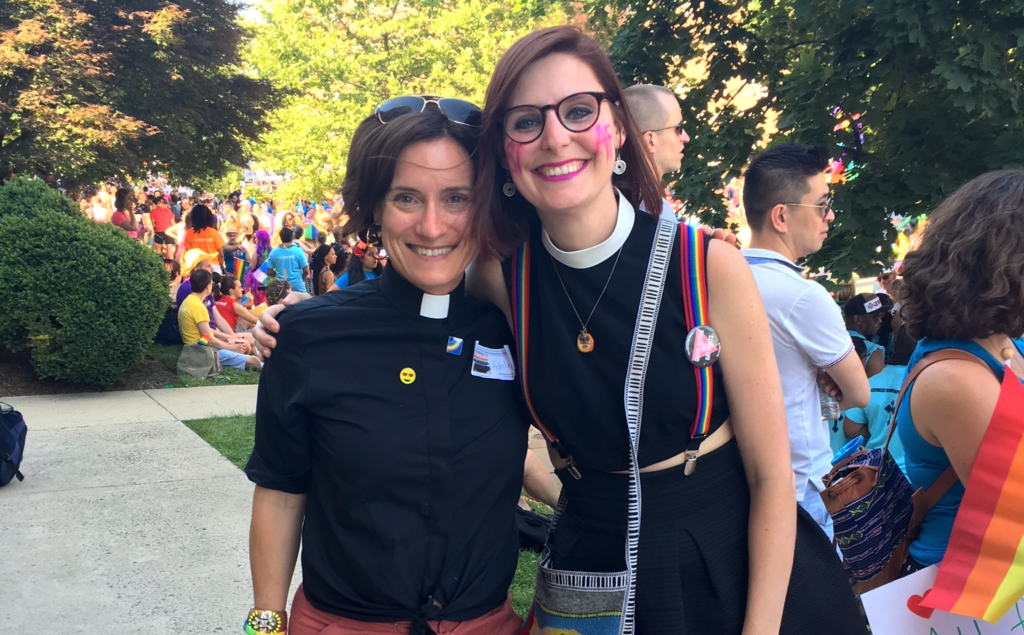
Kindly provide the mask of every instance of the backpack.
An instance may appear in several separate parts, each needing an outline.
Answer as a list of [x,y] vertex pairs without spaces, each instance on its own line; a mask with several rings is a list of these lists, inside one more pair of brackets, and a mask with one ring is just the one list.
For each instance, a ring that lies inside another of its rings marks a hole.
[[27,427],[22,415],[7,404],[0,403],[0,486],[7,485],[14,477],[23,482],[24,478],[19,469],[23,456],[27,431]]

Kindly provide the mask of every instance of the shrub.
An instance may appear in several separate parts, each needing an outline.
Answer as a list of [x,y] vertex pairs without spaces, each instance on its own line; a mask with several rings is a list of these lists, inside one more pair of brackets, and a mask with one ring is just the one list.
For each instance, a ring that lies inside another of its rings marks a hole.
[[71,200],[49,186],[43,180],[18,177],[4,183],[0,188],[0,216],[15,215],[31,218],[44,211],[53,211],[75,216],[81,216],[79,209]]
[[0,208],[0,345],[14,351],[30,348],[32,365],[39,376],[102,385],[114,382],[142,359],[144,349],[151,343],[168,305],[168,277],[160,257],[109,224],[98,224],[82,216],[40,207],[31,219]]

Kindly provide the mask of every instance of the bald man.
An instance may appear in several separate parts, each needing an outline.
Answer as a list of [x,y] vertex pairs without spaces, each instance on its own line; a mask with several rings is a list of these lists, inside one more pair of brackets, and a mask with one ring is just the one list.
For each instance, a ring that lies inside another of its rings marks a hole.
[[690,139],[683,127],[681,110],[675,93],[664,86],[641,84],[627,87],[623,93],[629,110],[642,134],[642,143],[657,174],[663,178],[667,175],[679,171],[685,145]]

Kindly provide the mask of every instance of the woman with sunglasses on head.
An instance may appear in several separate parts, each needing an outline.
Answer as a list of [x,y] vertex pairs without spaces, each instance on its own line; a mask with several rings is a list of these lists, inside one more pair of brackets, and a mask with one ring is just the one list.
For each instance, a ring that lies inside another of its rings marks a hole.
[[[500,311],[464,295],[464,271],[478,250],[472,226],[473,153],[480,128],[436,106],[397,115],[387,101],[354,132],[343,189],[350,228],[386,247],[392,261],[379,278],[304,301],[279,313],[281,329],[274,355],[265,366],[257,401],[256,443],[245,472],[256,485],[249,543],[255,605],[246,622],[248,632],[298,635],[390,633],[410,634],[513,635],[523,622],[511,609],[508,592],[519,554],[514,514],[522,483],[528,427],[516,397],[509,327]],[[303,582],[292,603],[290,621],[284,612],[301,537]],[[373,365],[338,365],[337,359],[374,359]]]
[[[611,572],[629,573],[623,619],[644,635],[692,633],[862,633],[866,630],[839,560],[824,534],[796,503],[783,402],[767,320],[751,273],[740,253],[723,242],[709,240],[693,229],[636,209],[661,210],[660,187],[647,162],[609,59],[592,40],[573,27],[554,27],[523,37],[501,57],[487,90],[476,189],[479,235],[493,238],[483,249],[511,259],[478,261],[470,281],[472,291],[504,308],[517,331],[521,379],[529,412],[548,437],[563,488],[560,515],[549,547],[551,579]],[[535,606],[538,624],[558,624],[560,617]],[[634,364],[643,343],[650,348],[645,366]]]

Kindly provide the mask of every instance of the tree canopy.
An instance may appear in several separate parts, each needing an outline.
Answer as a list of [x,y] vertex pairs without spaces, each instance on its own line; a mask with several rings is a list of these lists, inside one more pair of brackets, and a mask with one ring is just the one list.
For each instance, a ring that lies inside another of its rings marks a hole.
[[245,159],[242,142],[262,131],[266,112],[275,104],[271,85],[241,72],[239,48],[246,33],[237,20],[237,5],[229,0],[100,0],[6,0],[0,3],[0,180],[19,174],[35,174],[68,187],[117,175],[144,172],[147,163],[158,160],[166,164],[159,169],[184,182],[223,174],[227,163],[242,164]]
[[428,94],[462,98],[481,105],[486,85],[500,55],[519,37],[538,27],[568,20],[563,4],[528,0],[520,0],[511,5],[483,0],[263,0],[256,5],[259,16],[253,25],[256,35],[245,55],[259,73],[287,93],[284,105],[271,116],[272,127],[253,148],[260,167],[292,176],[279,190],[284,197],[319,199],[341,186],[350,138],[358,123],[388,98],[412,94]]
[[[988,170],[1024,166],[1024,120],[1021,115],[1022,68],[1021,49],[1024,44],[1024,9],[1020,1],[990,0],[759,0],[650,1],[643,3],[615,0],[592,16],[611,35],[610,54],[624,83],[661,83],[678,89],[683,98],[684,122],[692,137],[674,193],[710,220],[721,219],[726,211],[719,192],[725,179],[739,174],[777,114],[779,131],[771,140],[824,145],[843,163],[846,181],[836,187],[837,227],[821,252],[807,259],[810,266],[828,269],[840,280],[855,270],[872,275],[889,255],[895,235],[889,220],[892,213],[908,216],[926,213],[962,182]],[[757,86],[759,91],[747,109],[738,108],[734,99],[741,86]]]

